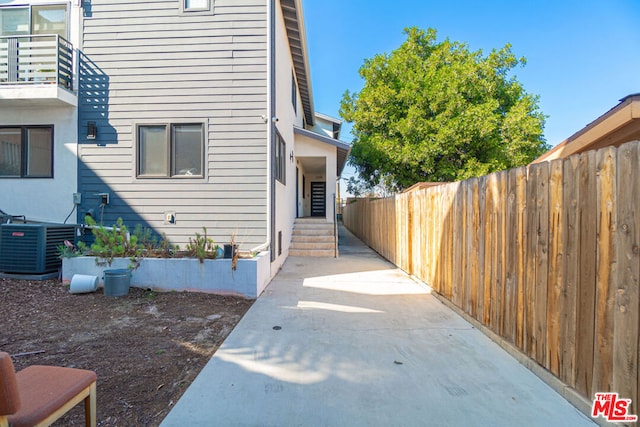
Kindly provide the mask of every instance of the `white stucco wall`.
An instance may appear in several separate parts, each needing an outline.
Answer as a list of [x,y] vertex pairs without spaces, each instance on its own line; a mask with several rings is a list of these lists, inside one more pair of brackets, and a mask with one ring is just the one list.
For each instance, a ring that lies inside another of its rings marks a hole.
[[[296,173],[295,157],[293,162],[290,161],[290,153],[294,151],[294,139],[293,126],[303,126],[301,101],[298,93],[297,110],[294,110],[291,98],[291,78],[293,67],[282,11],[279,2],[276,8],[276,92],[276,108],[275,115],[278,119],[276,127],[286,144],[285,162],[286,168],[286,185],[276,181],[275,196],[276,205],[275,226],[275,237],[276,247],[272,248],[276,256],[276,260],[272,264],[272,271],[277,271],[286,259],[291,240],[293,226],[296,216]],[[280,230],[282,234],[282,253],[278,256],[277,239]]]
[[[10,214],[19,215],[24,215],[30,220],[50,222],[63,222],[73,207],[73,193],[77,191],[77,110],[71,107],[25,108],[3,108],[0,101],[0,126],[15,125],[54,125],[53,178],[0,178],[0,209]],[[72,214],[67,223],[75,223],[76,216]]]

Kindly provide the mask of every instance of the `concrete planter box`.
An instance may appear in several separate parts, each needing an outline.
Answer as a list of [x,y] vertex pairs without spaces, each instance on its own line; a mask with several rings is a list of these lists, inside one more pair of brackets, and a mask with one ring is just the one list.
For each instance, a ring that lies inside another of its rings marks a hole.
[[[205,260],[201,264],[198,259],[188,258],[143,258],[138,269],[132,270],[131,287],[148,288],[161,291],[189,291],[240,295],[250,298],[257,298],[270,281],[270,264],[268,252],[263,252],[250,259],[238,259],[236,271],[232,271],[231,265],[232,259]],[[62,281],[69,284],[74,274],[97,276],[99,281],[99,286],[103,285],[104,269],[114,269],[129,268],[129,258],[117,258],[113,260],[112,264],[103,266],[97,265],[95,257],[75,257],[62,259]]]

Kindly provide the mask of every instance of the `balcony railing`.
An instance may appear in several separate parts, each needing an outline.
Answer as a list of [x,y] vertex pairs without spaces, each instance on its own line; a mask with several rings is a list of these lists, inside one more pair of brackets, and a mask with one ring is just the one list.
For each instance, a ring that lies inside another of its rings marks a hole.
[[21,35],[0,37],[0,85],[23,85],[56,84],[72,91],[73,69],[73,46],[66,40],[58,35]]

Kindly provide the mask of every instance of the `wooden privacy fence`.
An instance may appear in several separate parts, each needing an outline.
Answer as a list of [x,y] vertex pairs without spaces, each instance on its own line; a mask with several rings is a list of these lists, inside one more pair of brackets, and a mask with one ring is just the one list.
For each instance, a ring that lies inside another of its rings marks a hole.
[[343,218],[345,226],[388,260],[430,285],[433,289],[523,352],[591,402],[595,392],[613,391],[633,401],[632,414],[638,414],[638,394],[640,230],[640,142],[632,142],[617,148],[606,148],[560,159],[381,199],[358,199],[345,207]]

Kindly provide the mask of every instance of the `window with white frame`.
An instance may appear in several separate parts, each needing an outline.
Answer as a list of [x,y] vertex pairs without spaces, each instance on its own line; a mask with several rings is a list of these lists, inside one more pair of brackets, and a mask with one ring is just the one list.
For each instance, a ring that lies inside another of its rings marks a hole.
[[137,177],[142,178],[203,178],[204,136],[204,125],[200,123],[167,123],[165,124],[142,124],[137,126]]
[[13,126],[11,127],[0,127],[0,177],[11,178],[53,178],[53,126]]
[[0,7],[0,36],[27,35],[31,34],[36,35],[44,35],[57,34],[64,38],[68,38],[68,13],[66,4],[51,4],[47,5],[18,6],[6,7]]
[[213,4],[214,0],[180,0],[180,9],[181,13],[196,14],[200,13],[209,14],[213,13]]
[[283,184],[286,185],[286,144],[284,140],[278,132],[276,132],[276,144],[275,151],[276,155],[275,174],[275,178]]

